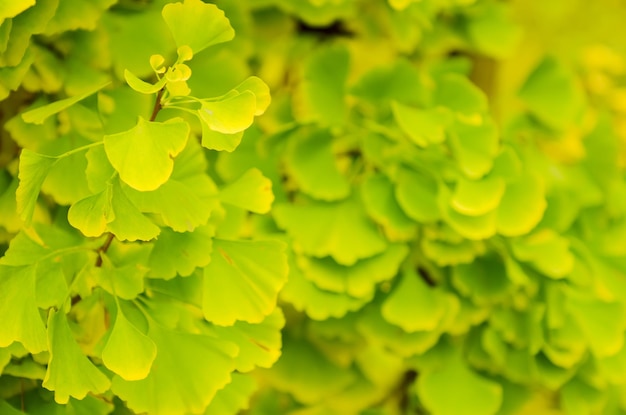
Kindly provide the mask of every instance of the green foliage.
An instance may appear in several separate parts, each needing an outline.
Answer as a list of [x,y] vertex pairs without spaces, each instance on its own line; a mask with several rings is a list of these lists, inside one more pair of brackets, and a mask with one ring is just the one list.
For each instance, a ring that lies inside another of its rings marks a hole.
[[189,0],[28,0],[0,2],[0,200],[0,414],[191,414],[392,415],[623,414],[626,365],[626,98],[624,45],[608,46],[623,24],[626,8],[615,6],[615,21],[606,16],[608,34],[558,22],[559,15],[593,22],[597,6],[576,1],[414,0],[258,0],[247,2]]

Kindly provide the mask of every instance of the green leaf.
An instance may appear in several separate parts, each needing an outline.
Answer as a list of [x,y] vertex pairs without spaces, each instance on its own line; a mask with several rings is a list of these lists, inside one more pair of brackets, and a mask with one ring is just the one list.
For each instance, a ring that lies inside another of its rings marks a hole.
[[283,243],[275,241],[229,241],[216,239],[213,243],[212,261],[204,268],[204,286],[203,309],[206,319],[218,325],[228,326],[233,324],[237,321],[245,321],[251,323],[259,323],[275,309],[278,292],[286,282],[288,270],[287,261],[284,252],[285,247]]
[[568,239],[555,233],[555,232],[549,229],[544,229],[535,233],[512,241],[512,251],[517,259],[527,262],[543,274],[552,278],[561,278],[565,277],[571,273],[574,267],[575,258],[570,249],[570,243]]
[[23,149],[20,158],[20,167],[18,175],[20,182],[16,194],[18,212],[27,225],[31,222],[41,187],[46,177],[56,162],[56,158],[38,154],[27,149]]
[[348,76],[350,56],[347,49],[341,45],[335,45],[321,48],[315,51],[305,63],[303,78],[300,85],[299,94],[295,96],[294,110],[297,120],[302,122],[315,121],[324,126],[334,126],[343,124],[348,114],[348,106],[346,102],[346,81]]
[[249,403],[250,398],[257,388],[257,385],[254,377],[237,373],[233,373],[231,382],[222,389],[218,391],[213,399],[205,411],[203,415],[227,415],[239,413],[243,410],[249,408]]
[[115,322],[102,353],[102,360],[105,366],[127,381],[140,380],[147,377],[157,354],[157,350],[154,342],[129,321],[124,315],[122,309],[118,307]]
[[330,258],[310,258],[302,257],[298,258],[298,263],[305,277],[313,282],[321,289],[341,293],[345,293],[352,297],[363,298],[368,298],[373,296],[378,283],[392,279],[397,273],[400,265],[408,253],[408,248],[402,244],[391,244],[384,252],[375,256],[361,260],[351,266],[345,266],[338,264]]
[[174,161],[174,167],[169,180],[157,189],[152,191],[141,192],[126,186],[122,187],[126,195],[137,208],[143,212],[158,215],[164,224],[179,232],[190,232],[199,226],[206,224],[211,214],[218,205],[218,188],[206,173],[208,167],[202,148],[195,140],[189,140],[187,146]]
[[[144,278],[149,269],[144,265],[145,261],[143,258],[136,258],[137,263],[133,262],[129,264],[119,263],[114,263],[112,259],[106,254],[101,253],[102,263],[101,267],[95,267],[92,271],[95,282],[102,288],[111,294],[120,298],[129,300],[134,299],[144,291]],[[139,249],[144,248],[144,246],[134,245]],[[139,256],[146,256],[148,254]]]
[[462,294],[471,298],[474,303],[478,305],[482,305],[495,304],[506,301],[508,295],[513,293],[513,286],[507,277],[506,270],[504,265],[499,257],[478,257],[470,264],[460,264],[454,268],[452,276],[452,282],[455,288]]
[[53,310],[49,313],[48,322],[48,340],[50,355],[50,359],[45,377],[43,381],[43,387],[55,392],[55,402],[62,404],[66,404],[71,396],[79,400],[84,398],[90,392],[97,394],[103,393],[110,388],[110,380],[84,355],[73,336],[68,323],[66,313]]
[[417,230],[416,224],[403,211],[395,197],[393,183],[384,175],[379,173],[367,177],[361,184],[361,196],[365,209],[370,217],[382,226],[386,236],[391,241],[408,241],[415,237]]
[[150,272],[149,276],[154,278],[171,279],[178,275],[187,277],[192,274],[196,267],[204,267],[211,261],[212,243],[212,238],[214,233],[214,229],[208,225],[197,227],[193,232],[177,232],[167,229],[163,229],[154,243],[154,247],[151,253],[149,261]]
[[439,202],[442,212],[443,218],[450,227],[464,237],[473,240],[478,240],[490,238],[496,233],[497,211],[493,210],[478,216],[471,216],[459,213],[452,206],[452,196],[447,188],[443,188],[439,195],[440,199]]
[[157,415],[182,415],[188,413],[202,413],[218,391],[231,381],[231,373],[234,369],[233,359],[237,353],[236,346],[222,340],[203,335],[169,330],[150,320],[147,336],[156,344],[157,354],[149,374],[144,380],[127,381],[116,375],[112,381],[112,391],[128,404],[126,405],[137,413],[147,413]]
[[353,382],[355,375],[351,370],[338,367],[331,362],[318,350],[310,343],[303,340],[290,337],[286,335],[284,339],[283,353],[280,360],[273,366],[272,370],[264,373],[272,386],[280,391],[289,392],[300,403],[311,405],[322,401],[336,394]]
[[302,192],[314,198],[329,201],[342,199],[350,195],[350,184],[347,179],[339,170],[337,161],[332,150],[333,137],[327,130],[319,130],[308,133],[304,131],[290,136],[287,145],[284,163],[288,173],[292,176],[295,182],[300,188]]
[[471,15],[467,22],[467,32],[472,43],[477,49],[490,56],[497,58],[505,58],[510,56],[515,49],[522,37],[521,28],[514,23],[510,18],[507,13],[510,8],[506,5],[498,3],[486,3],[481,5],[478,13]]
[[255,76],[250,76],[232,90],[239,92],[240,94],[246,91],[249,91],[253,93],[256,99],[256,110],[254,114],[256,116],[262,115],[271,103],[271,99],[270,90],[267,84],[259,78]]
[[30,353],[38,353],[48,349],[46,338],[46,330],[35,301],[35,266],[20,267],[0,265],[0,284],[2,288],[0,292],[0,316],[3,316],[3,323],[0,327],[0,347],[6,347],[18,340]]
[[59,2],[53,18],[46,27],[46,34],[49,35],[78,29],[93,30],[95,29],[100,18],[107,9],[117,1],[114,0],[64,0]]
[[217,334],[219,338],[235,343],[239,348],[239,353],[235,360],[236,370],[240,372],[250,372],[256,367],[270,368],[277,361],[281,354],[282,341],[281,330],[285,324],[285,319],[280,308],[276,308],[271,314],[258,324],[252,324],[241,321],[236,322],[233,326],[227,327],[216,326],[212,329]]
[[240,177],[220,190],[219,198],[222,202],[256,213],[264,214],[269,212],[274,198],[272,191],[272,184],[270,180],[263,176],[260,170],[253,168],[246,172]]
[[144,81],[126,69],[124,72],[124,77],[128,85],[134,90],[143,94],[155,94],[165,86],[167,79],[164,77],[160,80],[154,84],[149,83]]
[[297,264],[292,252],[288,250],[289,266],[289,277],[280,294],[281,299],[293,305],[295,309],[305,312],[307,316],[314,320],[325,320],[331,317],[339,318],[345,315],[350,311],[354,311],[359,309],[372,299],[372,296],[368,296],[357,298],[348,295],[321,289],[311,281],[305,277]]
[[485,119],[479,124],[474,124],[457,121],[450,133],[449,143],[453,153],[458,162],[463,173],[470,179],[479,179],[490,171],[492,167],[499,148],[499,141],[498,132],[494,122],[490,119]]
[[256,110],[256,96],[250,91],[246,90],[240,93],[232,95],[229,94],[221,100],[217,101],[203,101],[201,107],[197,112],[199,119],[213,131],[224,134],[233,134],[238,133],[248,128],[252,124]]
[[426,147],[429,145],[442,143],[446,137],[445,131],[452,122],[452,114],[444,108],[439,108],[424,110],[415,108],[401,104],[396,101],[392,101],[392,107],[393,115],[400,128],[415,144],[421,147]]
[[28,123],[38,124],[42,124],[47,118],[64,110],[80,101],[81,101],[97,92],[109,85],[110,81],[89,90],[85,93],[68,98],[45,105],[26,112],[22,114],[23,120]]
[[505,182],[502,178],[490,176],[477,181],[473,181],[462,178],[457,182],[451,201],[451,206],[459,213],[470,216],[478,216],[483,215],[497,208],[502,198],[505,191]]
[[530,74],[519,92],[519,96],[526,104],[530,112],[549,127],[558,130],[562,130],[572,125],[577,124],[583,111],[585,103],[585,94],[575,75],[564,65],[552,57],[546,57]]
[[73,204],[68,211],[68,220],[71,225],[82,232],[86,237],[97,237],[103,234],[106,230],[108,224],[116,218],[112,208],[112,187],[111,183],[106,190],[87,197]]
[[111,204],[113,215],[113,220],[107,224],[107,230],[115,235],[117,239],[122,240],[134,241],[139,240],[146,241],[154,239],[160,233],[160,228],[140,212],[136,206],[132,203],[124,193],[118,180],[113,183],[112,189]]
[[587,293],[582,293],[571,290],[568,293],[567,304],[567,309],[573,317],[580,328],[592,353],[596,356],[601,357],[606,357],[615,355],[621,350],[624,345],[624,330],[626,323],[623,304],[618,302],[605,302],[593,297]]
[[12,18],[23,12],[25,10],[35,5],[35,0],[5,0],[0,3],[0,23],[2,23],[5,19]]
[[415,171],[406,169],[402,169],[399,173],[396,182],[395,194],[398,202],[408,217],[420,222],[434,222],[440,218],[440,212],[437,203],[438,185],[433,179]]
[[497,225],[498,233],[507,236],[519,236],[528,233],[540,222],[546,209],[547,205],[544,193],[544,185],[541,179],[535,174],[525,174],[514,180],[508,182],[498,210]]
[[459,113],[463,116],[470,117],[475,117],[480,114],[486,112],[488,108],[487,98],[485,94],[466,77],[462,75],[453,73],[447,73],[438,78],[433,99],[435,106],[440,105],[448,108]]
[[343,201],[330,203],[320,202],[311,202],[307,204],[297,205],[279,204],[274,207],[273,214],[278,225],[292,237],[297,250],[307,255],[318,257],[330,256],[340,264],[345,265],[352,265],[360,259],[366,258],[383,252],[387,246],[387,242],[367,216],[359,200],[354,196]]
[[419,331],[431,331],[436,329],[445,317],[448,304],[447,295],[442,291],[430,288],[413,270],[404,270],[399,282],[384,302],[381,308],[381,314],[387,321],[400,327],[408,333]]
[[[447,360],[443,366],[435,370],[431,370],[421,373],[417,381],[417,390],[419,398],[426,408],[434,414],[441,415],[495,415],[502,403],[502,387],[497,383],[483,378],[467,367],[460,357],[455,357]],[[445,391],[454,390],[454,399]]]
[[104,136],[104,145],[107,156],[112,165],[119,173],[122,180],[134,189],[141,191],[155,190],[169,179],[174,167],[173,159],[185,148],[190,129],[186,121],[180,118],[174,118],[164,122],[151,122],[139,117],[137,125],[130,130],[115,134]]
[[225,134],[212,130],[206,122],[202,122],[202,146],[208,149],[213,150],[231,152],[237,148],[241,142],[245,132],[241,131],[231,134]]
[[234,38],[234,32],[223,12],[214,5],[204,3],[199,0],[184,0],[184,3],[177,3],[169,4],[163,7],[162,13],[163,17],[171,31],[178,47],[186,45],[190,47],[195,54],[213,45],[229,41]]

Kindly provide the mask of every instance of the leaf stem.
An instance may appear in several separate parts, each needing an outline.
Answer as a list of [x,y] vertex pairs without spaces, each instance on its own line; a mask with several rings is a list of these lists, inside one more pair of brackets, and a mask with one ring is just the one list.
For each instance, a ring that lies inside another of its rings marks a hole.
[[162,108],[161,100],[163,95],[165,91],[165,88],[163,88],[158,91],[156,98],[154,107],[151,116],[149,120],[151,122],[155,120],[159,112]]
[[112,242],[115,237],[112,233],[108,233],[107,238],[101,247],[97,249],[98,256],[95,265],[97,267],[101,267],[103,262],[102,258],[102,254],[107,252]]

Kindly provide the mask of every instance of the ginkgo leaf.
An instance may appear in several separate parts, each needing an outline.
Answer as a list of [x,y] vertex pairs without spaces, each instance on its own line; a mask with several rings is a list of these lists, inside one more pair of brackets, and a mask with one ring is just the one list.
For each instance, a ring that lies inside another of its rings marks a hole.
[[360,298],[373,296],[377,283],[392,279],[397,273],[400,265],[408,253],[408,248],[402,244],[391,244],[384,252],[375,256],[361,260],[351,266],[345,266],[338,264],[330,258],[307,258],[301,257],[298,262],[305,277],[313,282],[321,289],[347,294],[354,297]]
[[219,198],[222,202],[253,212],[262,214],[269,212],[274,198],[272,191],[272,184],[270,180],[263,176],[260,170],[253,168],[245,173],[240,177],[220,190]]
[[458,212],[465,215],[474,216],[482,215],[497,208],[504,193],[505,189],[505,184],[504,180],[498,177],[488,177],[477,181],[473,181],[462,178],[457,183],[450,202],[452,207]]
[[[419,398],[426,408],[434,414],[443,415],[495,415],[502,404],[502,387],[497,383],[480,376],[466,366],[459,356],[455,356],[446,360],[442,367],[435,370],[430,370],[421,373],[417,381],[417,390]],[[451,399],[445,391],[450,389],[455,391],[455,398]]]
[[208,225],[197,227],[193,232],[185,232],[181,233],[166,229],[163,229],[154,243],[154,247],[151,253],[149,261],[150,277],[169,279],[173,278],[177,275],[184,276],[189,276],[198,267],[204,267],[211,261],[212,243],[212,238],[214,233],[214,229]]
[[190,130],[188,123],[180,118],[174,118],[164,122],[151,122],[139,117],[137,125],[129,130],[116,134],[104,136],[104,146],[108,159],[119,174],[122,180],[134,189],[141,191],[148,191],[156,189],[168,180],[172,172],[174,164],[173,159],[185,148]]
[[86,237],[97,237],[103,234],[106,230],[107,224],[115,219],[115,215],[112,209],[112,185],[109,185],[106,190],[90,196],[75,203],[71,206],[68,212],[68,220],[71,225],[80,230]]
[[206,319],[218,325],[227,326],[233,325],[237,321],[245,321],[251,323],[259,323],[275,309],[278,292],[286,282],[288,269],[284,243],[277,241],[229,241],[216,239],[213,243],[212,261],[204,268],[204,286],[203,309]]
[[155,238],[160,233],[160,228],[140,212],[136,206],[132,203],[124,193],[119,182],[115,181],[112,186],[111,206],[113,213],[113,220],[107,224],[107,230],[114,234],[118,239],[132,241],[140,240],[147,241]]
[[134,90],[141,93],[146,94],[152,94],[156,93],[160,90],[166,85],[167,79],[164,77],[154,84],[151,84],[141,79],[128,70],[126,69],[124,72],[124,77],[128,85]]
[[157,189],[152,191],[140,192],[124,185],[124,192],[135,206],[143,212],[158,215],[165,225],[179,232],[190,232],[199,226],[206,224],[211,214],[218,205],[218,192],[216,184],[206,175],[207,163],[201,146],[194,140],[189,140],[187,146],[178,156],[174,162],[173,171],[168,181]]
[[394,193],[395,189],[392,183],[387,177],[382,174],[376,174],[368,177],[361,183],[361,195],[364,206],[369,216],[382,226],[389,241],[405,241],[413,239],[417,231],[417,227],[414,221],[409,218],[404,212],[400,206]]
[[461,169],[466,176],[471,179],[479,179],[490,171],[493,165],[498,149],[498,132],[494,122],[490,119],[486,119],[479,124],[466,123],[457,121],[451,129],[449,142],[453,153],[458,162]]
[[231,134],[226,134],[212,130],[206,122],[202,122],[202,146],[208,149],[214,150],[231,152],[237,148],[241,142],[245,132],[241,131]]
[[[136,262],[129,264],[118,264],[113,262],[109,255],[101,253],[100,255],[102,262],[101,267],[95,267],[92,271],[92,275],[96,283],[102,288],[108,292],[120,298],[129,300],[134,299],[144,291],[144,278],[148,271],[148,269],[140,258],[136,258]],[[147,246],[135,245],[142,249]],[[148,251],[145,256],[149,253]]]
[[115,322],[102,353],[102,360],[105,366],[127,381],[138,380],[146,378],[149,373],[157,354],[157,350],[154,342],[129,321],[124,315],[122,309],[118,306]]
[[325,129],[311,132],[303,131],[289,137],[284,161],[286,169],[303,193],[307,194],[314,198],[329,201],[342,199],[350,195],[350,185],[347,178],[339,171],[338,165],[332,149],[333,136]]
[[281,391],[288,392],[295,397],[298,402],[310,405],[321,402],[326,398],[329,398],[345,388],[355,380],[355,374],[352,370],[339,367],[330,361],[309,342],[296,338],[285,336],[282,357],[273,367],[271,371],[264,372],[271,385]]
[[519,236],[530,232],[540,221],[547,207],[547,204],[544,193],[544,185],[541,179],[535,174],[525,174],[507,183],[506,188],[498,209],[497,224],[498,233],[507,236]]
[[231,40],[234,36],[234,31],[224,13],[214,5],[205,3],[199,0],[184,0],[184,4],[180,2],[169,4],[163,7],[162,14],[171,32],[178,47],[185,46],[189,46],[195,54],[213,45]]
[[223,415],[240,413],[244,409],[248,409],[250,398],[257,388],[257,384],[254,377],[238,373],[233,373],[231,382],[217,392],[214,398],[206,409],[203,415]]
[[396,180],[397,185],[395,189],[395,194],[398,202],[404,212],[411,218],[419,222],[432,222],[437,220],[440,216],[439,208],[437,204],[438,186],[434,179],[412,170],[402,169],[399,174]]
[[289,264],[289,278],[280,293],[281,300],[290,303],[296,309],[305,313],[309,317],[314,320],[325,320],[331,317],[340,318],[347,314],[348,312],[358,310],[371,300],[372,296],[355,297],[345,294],[324,290],[320,288],[304,276],[296,263],[293,253],[288,252]]
[[413,270],[405,270],[398,284],[383,303],[380,311],[387,321],[400,327],[410,333],[418,331],[431,331],[437,328],[445,315],[448,303],[445,294],[439,290],[430,288]]
[[0,326],[0,347],[7,347],[16,341],[21,343],[30,353],[38,353],[48,349],[46,337],[46,330],[35,301],[35,266],[20,266],[22,267],[0,265],[0,284],[2,288],[0,292],[0,316],[6,316]]
[[293,205],[281,204],[274,207],[273,214],[279,226],[287,231],[294,241],[296,248],[305,254],[317,257],[331,256],[341,265],[351,265],[362,259],[381,253],[386,249],[387,243],[376,227],[374,223],[369,220],[361,204],[355,196],[342,201],[330,203],[322,202],[313,202],[301,205]]
[[270,90],[267,84],[259,78],[255,76],[250,76],[236,87],[232,90],[242,93],[245,91],[249,91],[253,93],[256,99],[256,110],[254,114],[256,116],[262,115],[271,103],[271,99]]
[[0,13],[0,22],[4,21],[5,19],[12,18],[23,12],[25,10],[35,5],[35,0],[19,0],[17,1],[8,1],[2,2],[2,5]]
[[157,415],[181,415],[189,413],[201,413],[209,404],[218,390],[230,382],[234,364],[233,359],[237,353],[237,348],[234,344],[209,336],[166,329],[154,321],[150,321],[147,335],[156,345],[157,354],[147,377],[141,380],[127,381],[118,376],[114,376],[112,382],[112,391],[128,404],[126,405],[137,413],[147,413]]
[[280,308],[277,308],[261,322],[257,324],[252,324],[241,321],[236,322],[233,326],[227,327],[215,326],[213,329],[220,338],[233,342],[239,347],[239,353],[235,360],[236,370],[243,373],[252,371],[256,367],[270,368],[278,359],[281,354],[282,341],[281,330],[285,324],[285,319]]
[[41,124],[49,117],[63,110],[92,95],[107,86],[110,82],[98,86],[82,94],[51,103],[31,110],[24,113],[22,115],[23,120],[28,123]]
[[242,131],[248,128],[252,124],[256,110],[256,99],[254,94],[250,90],[246,90],[241,93],[233,95],[227,95],[224,99],[217,101],[203,101],[202,106],[197,112],[199,119],[208,126],[210,130],[225,134],[234,134]]
[[56,403],[66,404],[71,396],[79,400],[84,398],[90,392],[98,394],[103,393],[109,389],[110,381],[83,353],[73,336],[68,323],[66,313],[53,310],[49,312],[48,323],[48,339],[50,359],[42,387],[54,391]]
[[435,144],[442,143],[446,137],[445,130],[451,124],[452,116],[450,112],[441,107],[433,109],[424,110],[411,107],[392,101],[392,107],[394,118],[404,133],[417,145],[421,147],[426,147],[431,144]]
[[41,187],[46,177],[56,162],[56,158],[38,154],[27,149],[23,149],[20,158],[20,167],[18,175],[20,182],[16,194],[18,212],[20,212],[20,217],[25,221],[27,225],[31,222]]
[[549,229],[543,229],[539,231],[523,237],[514,239],[511,244],[513,253],[517,259],[526,262],[545,275],[552,278],[563,278],[570,274],[574,268],[575,258],[570,249],[570,241],[566,238]]

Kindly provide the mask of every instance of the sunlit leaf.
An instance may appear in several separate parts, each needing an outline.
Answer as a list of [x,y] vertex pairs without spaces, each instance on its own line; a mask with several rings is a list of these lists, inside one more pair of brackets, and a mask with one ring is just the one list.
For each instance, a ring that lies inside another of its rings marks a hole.
[[536,269],[546,275],[553,278],[562,278],[568,275],[573,270],[574,264],[574,257],[570,249],[570,242],[565,238],[548,229],[545,229],[533,234],[512,241],[512,249],[514,254],[517,259],[530,263]]
[[48,349],[46,338],[46,330],[35,301],[35,266],[20,266],[22,267],[0,265],[0,284],[2,288],[0,292],[0,316],[12,316],[11,318],[5,317],[0,328],[0,347],[7,347],[15,341],[20,342],[30,353],[38,353]]
[[381,174],[375,174],[367,178],[362,182],[361,189],[361,195],[365,209],[370,217],[380,224],[383,228],[387,237],[391,241],[404,241],[412,239],[415,235],[417,230],[417,225],[404,212],[397,201],[394,193],[395,189],[391,181],[385,176]]
[[92,237],[97,237],[103,234],[106,230],[107,224],[116,218],[112,209],[112,186],[110,185],[106,190],[88,197],[79,201],[71,206],[68,212],[68,220],[70,224],[81,231],[85,236]]
[[439,290],[430,288],[413,270],[408,270],[403,273],[399,282],[384,302],[381,308],[381,313],[387,321],[400,327],[407,332],[425,331],[434,330],[440,323],[446,314],[447,302],[446,295]]
[[68,403],[70,396],[79,399],[83,399],[90,392],[98,394],[107,391],[111,385],[109,379],[84,355],[73,336],[68,323],[66,314],[61,311],[50,311],[48,319],[48,340],[50,355],[50,361],[42,386],[55,392],[55,401],[62,404]]
[[287,231],[291,235],[298,250],[305,254],[317,257],[331,256],[341,265],[351,265],[362,259],[375,255],[384,251],[387,246],[386,241],[366,215],[362,206],[354,196],[343,201],[333,203],[315,202],[299,205],[278,204],[274,207],[273,214],[279,226]]
[[23,149],[20,157],[19,184],[16,194],[18,212],[20,212],[20,217],[28,224],[31,222],[41,187],[46,177],[58,159],[51,157],[38,154],[27,149]]
[[272,190],[272,182],[268,179],[257,169],[255,168],[249,170],[240,177],[220,190],[219,198],[222,202],[256,213],[269,213],[274,197]]
[[120,181],[114,181],[112,188],[111,205],[113,213],[113,220],[107,224],[107,230],[114,234],[118,239],[132,241],[141,240],[146,241],[154,238],[160,233],[160,228],[140,212],[136,206],[132,203],[124,193],[119,182]]
[[237,373],[233,373],[231,382],[217,392],[215,396],[203,414],[206,415],[226,415],[238,413],[244,409],[248,409],[249,405],[249,401],[252,395],[257,390],[257,384],[254,377]]
[[[470,369],[460,358],[455,356],[444,363],[442,367],[437,370],[431,370],[421,374],[417,381],[417,389],[418,395],[426,408],[436,414],[443,415],[495,415],[502,403],[502,387],[497,383],[480,376]],[[452,387],[456,394],[453,400],[445,391]]]
[[270,90],[267,84],[259,78],[255,76],[251,76],[238,85],[234,90],[242,94],[245,91],[249,91],[253,93],[256,99],[256,110],[254,115],[258,116],[263,114],[270,104],[271,100]]
[[285,166],[292,177],[303,193],[307,194],[314,198],[329,201],[342,199],[348,196],[350,192],[350,185],[347,179],[339,170],[332,148],[333,137],[328,131],[320,130],[311,133],[305,132],[290,136],[285,157]]
[[124,73],[124,77],[128,85],[134,90],[141,93],[146,94],[155,94],[165,86],[167,79],[164,77],[160,80],[154,84],[151,84],[142,80],[131,72],[125,69]]
[[246,129],[252,124],[256,110],[256,97],[250,90],[244,90],[243,92],[232,96],[228,96],[220,101],[203,101],[202,106],[197,112],[201,121],[208,126],[210,130],[224,134],[236,134]]
[[157,354],[149,374],[144,380],[127,381],[116,375],[112,381],[112,391],[127,403],[128,407],[138,413],[148,413],[156,415],[182,415],[188,413],[202,413],[218,391],[231,381],[231,373],[234,369],[233,359],[237,353],[237,347],[231,343],[204,335],[170,330],[151,320],[147,335],[156,345]]
[[189,125],[180,118],[171,119],[165,122],[151,122],[139,117],[137,125],[130,130],[112,135],[104,135],[104,147],[108,158],[112,165],[119,173],[122,180],[130,186],[140,191],[148,191],[156,189],[168,180],[173,170],[174,164],[173,159],[185,148],[190,130]]
[[213,45],[231,40],[234,36],[234,31],[230,25],[229,20],[225,17],[223,12],[214,5],[204,3],[199,0],[184,0],[184,3],[179,2],[166,5],[163,9],[162,14],[176,42],[177,46],[189,46],[195,54]]
[[477,181],[472,181],[465,179],[461,179],[457,182],[455,190],[451,200],[451,206],[460,213],[471,216],[479,216],[495,209],[499,204],[505,190],[505,184],[504,180],[498,177],[488,177]]
[[157,351],[154,342],[129,321],[124,315],[122,309],[118,307],[115,322],[102,353],[102,359],[105,366],[127,381],[138,380],[146,378],[156,357]]
[[400,244],[389,245],[383,253],[360,261],[351,266],[345,266],[338,264],[330,258],[309,258],[301,257],[298,262],[304,275],[321,289],[341,293],[345,293],[354,297],[360,298],[372,296],[378,283],[392,279],[397,273],[400,265],[408,253],[407,246]]
[[542,218],[547,205],[544,194],[544,186],[541,180],[538,176],[531,174],[526,174],[506,184],[506,188],[498,209],[498,215],[497,224],[498,232],[506,236],[517,236],[525,234],[532,230],[539,222]]
[[430,110],[423,110],[407,106],[394,101],[392,105],[393,114],[396,121],[404,133],[417,145],[421,147],[426,147],[431,144],[436,144],[441,143],[446,139],[445,131],[449,124],[451,124],[452,118],[451,114],[443,109],[438,108]]
[[51,103],[26,112],[22,114],[22,119],[28,123],[41,124],[49,117],[81,101],[97,92],[107,86],[108,82],[106,84],[100,85],[82,94]]
[[438,185],[433,179],[415,171],[402,169],[396,180],[397,185],[395,189],[395,194],[398,202],[407,216],[419,222],[432,222],[437,220],[440,216],[439,208],[437,204]]
[[166,279],[171,279],[177,275],[188,276],[192,274],[196,267],[205,267],[211,260],[213,228],[209,226],[200,226],[192,232],[187,232],[181,233],[166,229],[163,229],[154,243],[154,248],[151,253],[149,261],[150,273],[150,277],[154,277]]
[[245,321],[251,323],[259,323],[274,310],[278,293],[286,281],[288,272],[287,261],[284,252],[285,247],[283,243],[275,241],[229,241],[216,239],[213,243],[212,261],[204,268],[204,288],[203,309],[205,317],[210,321],[218,325],[230,326],[237,321]]
[[213,330],[217,333],[220,338],[233,342],[239,347],[239,353],[235,360],[236,370],[240,372],[248,372],[257,367],[269,368],[277,361],[281,354],[282,341],[281,330],[285,324],[285,319],[280,308],[276,308],[271,314],[258,324],[252,324],[241,321],[236,322],[233,326],[227,327],[214,326]]

